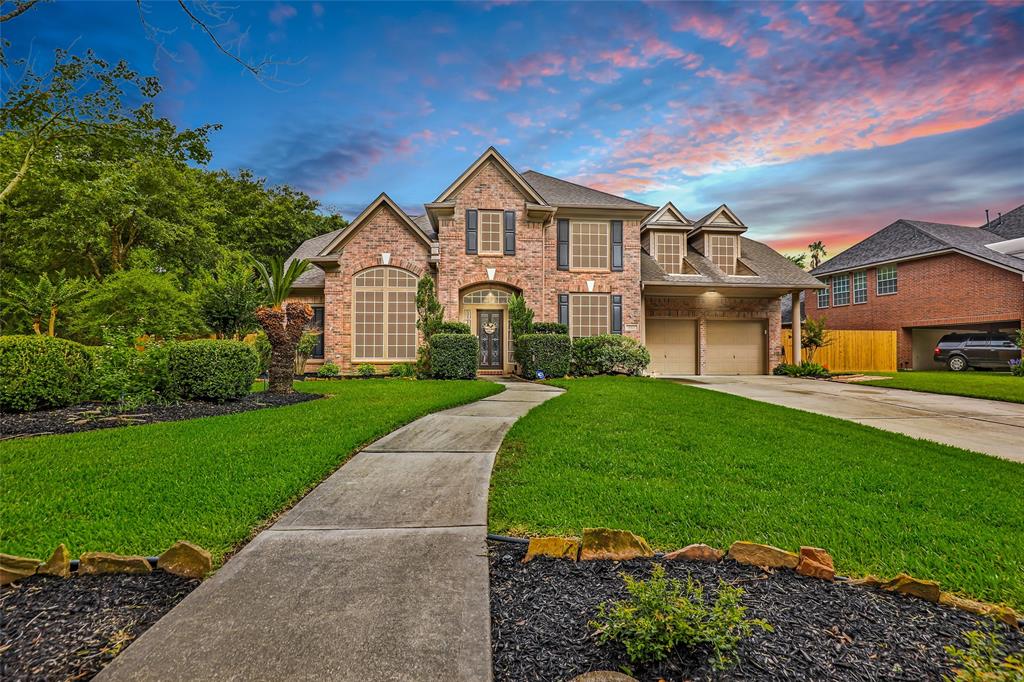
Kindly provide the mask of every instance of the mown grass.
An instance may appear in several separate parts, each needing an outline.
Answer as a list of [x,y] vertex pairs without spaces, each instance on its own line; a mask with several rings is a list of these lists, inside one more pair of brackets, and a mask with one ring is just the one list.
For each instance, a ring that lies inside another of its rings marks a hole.
[[44,558],[61,541],[75,554],[95,550],[147,555],[156,554],[181,538],[208,548],[218,561],[266,520],[295,501],[362,446],[427,413],[469,402],[502,390],[492,382],[458,382],[365,380],[299,383],[298,390],[332,394],[326,398],[300,404],[224,416],[0,442],[0,551]]
[[490,531],[511,534],[579,534],[583,527],[603,526],[632,530],[666,551],[699,541],[723,547],[741,539],[795,549],[803,544],[825,547],[833,553],[840,574],[891,576],[901,571],[941,581],[944,588],[1024,608],[1024,465],[813,414],[650,378],[604,378],[551,381],[568,392],[532,410],[514,425],[501,447],[491,485]]
[[893,373],[879,372],[870,372],[871,375],[884,375],[892,378],[873,382],[873,385],[883,387],[987,399],[1024,403],[1024,378],[1014,376],[1006,372],[987,372],[971,371],[961,372],[939,371],[914,371]]

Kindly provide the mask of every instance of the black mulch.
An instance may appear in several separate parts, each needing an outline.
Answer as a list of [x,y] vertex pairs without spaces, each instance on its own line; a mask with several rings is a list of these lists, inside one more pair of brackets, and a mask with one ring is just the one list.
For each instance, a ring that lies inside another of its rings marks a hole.
[[[788,570],[771,574],[727,560],[714,564],[691,562],[664,562],[667,576],[685,579],[688,572],[705,585],[705,598],[715,597],[719,578],[745,589],[746,616],[765,619],[775,627],[771,634],[756,628],[754,636],[740,644],[738,664],[722,674],[711,670],[706,651],[682,651],[657,665],[631,666],[622,649],[614,644],[599,645],[588,626],[600,602],[627,597],[620,573],[649,578],[651,560],[578,562],[541,559],[522,564],[525,546],[493,542],[490,547],[493,666],[496,681],[565,680],[592,670],[623,671],[627,666],[640,681],[655,680],[937,680],[951,672],[943,646],[953,644],[962,646],[961,633],[981,626],[979,619],[958,610],[868,588],[801,577]],[[996,624],[1010,650],[1024,650],[1024,634]]]
[[106,428],[190,419],[194,418],[229,414],[299,403],[320,398],[321,394],[299,393],[283,394],[251,393],[238,401],[219,402],[185,401],[167,404],[149,405],[134,409],[120,409],[115,405],[96,403],[88,403],[57,409],[14,414],[0,413],[0,440],[28,436],[69,433]]
[[97,674],[109,661],[199,585],[200,580],[184,578],[158,570],[146,575],[74,576],[68,579],[37,576],[0,589],[0,679],[13,682],[17,680],[86,680]]

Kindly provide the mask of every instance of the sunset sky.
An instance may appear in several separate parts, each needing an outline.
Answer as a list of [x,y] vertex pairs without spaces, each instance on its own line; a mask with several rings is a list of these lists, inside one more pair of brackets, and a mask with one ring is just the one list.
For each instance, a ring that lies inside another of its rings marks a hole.
[[533,169],[655,204],[671,200],[694,220],[725,201],[760,238],[785,251],[801,250],[811,240],[823,239],[831,254],[900,217],[978,225],[988,207],[994,216],[1024,202],[1024,3],[588,3],[469,2],[449,4],[234,3],[214,31],[249,60],[270,57],[284,62],[273,80],[260,82],[218,51],[173,2],[145,4],[149,36],[134,3],[58,2],[38,6],[4,27],[13,57],[29,54],[42,66],[57,47],[92,48],[108,59],[124,58],[141,71],[158,75],[165,86],[158,109],[181,126],[222,123],[212,139],[213,168],[246,169],[305,190],[351,218],[382,190],[416,214],[491,143],[520,170]]

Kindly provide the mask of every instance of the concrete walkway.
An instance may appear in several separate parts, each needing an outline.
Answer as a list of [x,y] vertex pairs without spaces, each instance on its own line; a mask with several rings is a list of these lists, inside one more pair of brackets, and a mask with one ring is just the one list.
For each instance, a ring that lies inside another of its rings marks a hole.
[[503,381],[507,390],[488,399],[421,418],[374,443],[354,457],[236,555],[108,666],[97,680],[469,680],[476,682],[491,678],[489,583],[485,538],[489,479],[496,452],[508,427],[532,408],[562,391],[525,382]]
[[719,377],[687,377],[679,382],[762,401],[849,420],[881,429],[892,431],[1024,463],[1024,404],[884,388],[884,382],[849,384],[770,376]]

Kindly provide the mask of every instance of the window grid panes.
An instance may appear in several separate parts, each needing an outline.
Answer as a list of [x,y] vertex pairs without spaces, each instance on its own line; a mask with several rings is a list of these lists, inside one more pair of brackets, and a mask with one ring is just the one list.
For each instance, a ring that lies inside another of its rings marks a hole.
[[867,302],[868,295],[867,290],[867,276],[866,271],[860,271],[853,274],[853,300],[854,304],[863,304]]
[[469,305],[480,304],[507,304],[509,297],[508,292],[495,289],[481,289],[465,294],[463,298],[463,304]]
[[414,275],[396,268],[376,267],[358,274],[354,279],[354,359],[409,360],[414,359],[416,354],[416,321],[415,296],[417,281]]
[[822,280],[826,283],[826,288],[817,290],[817,309],[823,309],[829,307],[829,301],[830,291],[828,285],[830,281],[826,278]]
[[897,292],[897,269],[896,265],[880,266],[877,271],[877,292],[879,295],[892,294]]
[[667,274],[683,274],[683,242],[682,235],[658,233],[654,235],[656,260]]
[[571,335],[576,338],[594,336],[609,333],[610,301],[609,294],[571,294],[570,299],[570,323]]
[[736,271],[736,261],[737,257],[736,248],[736,238],[731,235],[708,235],[708,250],[712,263],[724,273],[728,275],[735,275]]
[[479,254],[502,254],[502,213],[495,211],[479,212],[480,219],[479,223]]
[[610,227],[608,222],[572,222],[570,233],[570,267],[576,269],[596,269],[605,270],[609,269],[610,252]]
[[833,278],[832,283],[833,306],[837,306],[848,305],[850,301],[850,292],[849,288],[850,282],[848,273]]
[[317,333],[317,341],[309,358],[318,359],[324,359],[324,305],[312,305],[313,312],[313,316],[307,324],[305,328],[309,331]]

